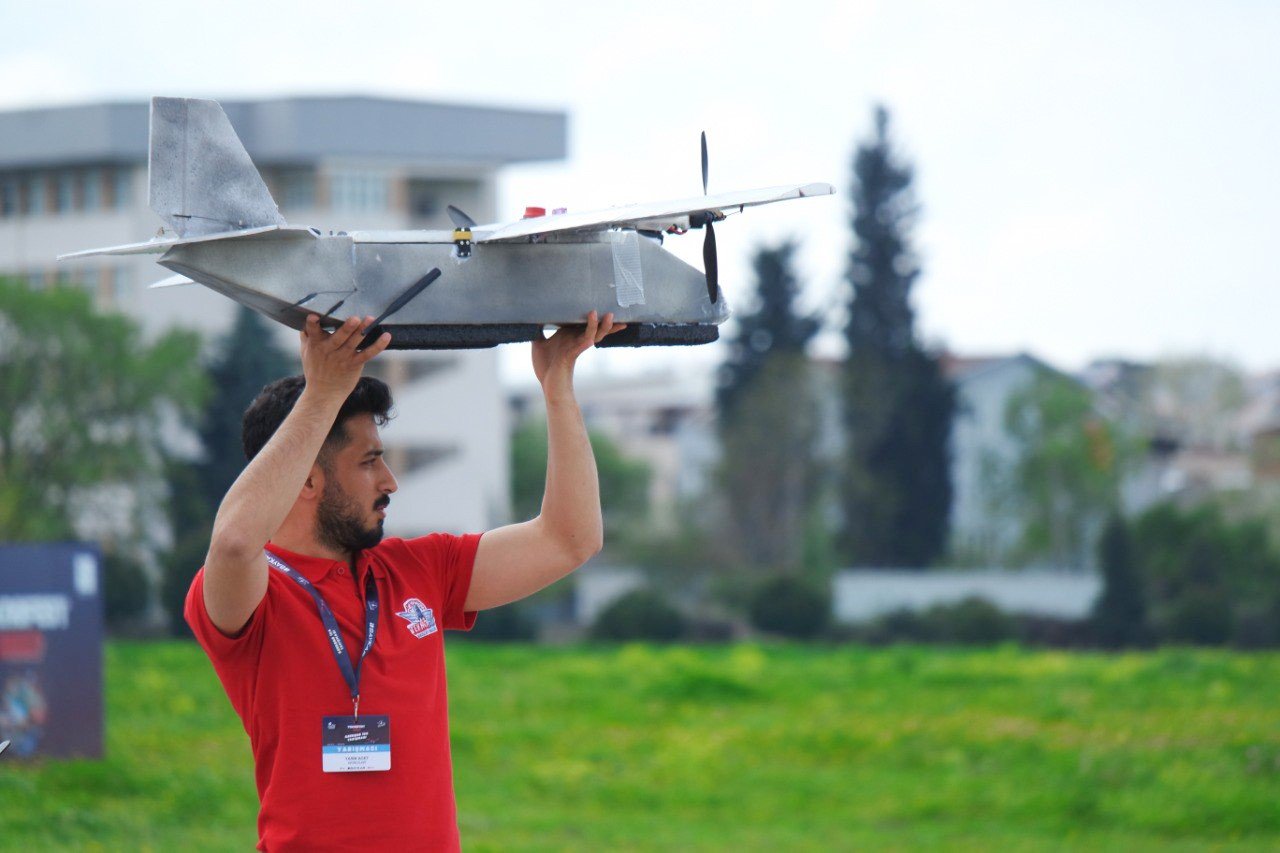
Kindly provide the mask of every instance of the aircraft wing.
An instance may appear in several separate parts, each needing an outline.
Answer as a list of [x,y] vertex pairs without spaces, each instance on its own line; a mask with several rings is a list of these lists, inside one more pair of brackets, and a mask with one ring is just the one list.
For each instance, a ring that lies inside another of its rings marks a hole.
[[676,200],[640,203],[599,210],[548,215],[523,219],[513,223],[478,226],[474,229],[476,243],[515,240],[538,234],[574,231],[600,231],[615,227],[640,225],[655,230],[663,230],[672,225],[687,227],[689,214],[713,211],[728,214],[746,207],[805,197],[834,194],[834,188],[825,182],[803,185],[782,186],[701,196]]
[[101,255],[159,254],[176,245],[258,235],[272,231],[307,232],[305,228],[275,226],[271,225],[220,233],[215,235],[208,235],[179,238],[173,236],[158,238],[143,242],[80,251],[58,255],[57,260],[63,260]]

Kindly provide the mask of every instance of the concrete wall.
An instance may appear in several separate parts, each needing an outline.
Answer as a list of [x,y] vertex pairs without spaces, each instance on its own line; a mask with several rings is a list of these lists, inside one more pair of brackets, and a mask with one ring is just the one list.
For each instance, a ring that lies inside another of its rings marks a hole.
[[849,623],[862,622],[899,609],[919,611],[936,604],[954,603],[971,596],[981,597],[1009,613],[1081,619],[1088,614],[1102,587],[1099,576],[1065,572],[984,570],[960,571],[846,570],[837,574],[833,582],[834,614],[837,621]]

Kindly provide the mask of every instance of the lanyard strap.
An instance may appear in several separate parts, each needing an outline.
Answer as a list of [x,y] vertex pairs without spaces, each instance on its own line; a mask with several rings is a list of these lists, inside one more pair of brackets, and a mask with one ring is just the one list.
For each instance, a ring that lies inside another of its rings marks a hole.
[[376,639],[379,602],[377,588],[371,571],[367,574],[365,589],[365,607],[366,639],[358,661],[353,667],[336,620],[329,606],[312,582],[275,555],[264,551],[269,564],[303,587],[315,601],[322,622],[326,631],[340,671],[350,690],[355,715],[358,716],[360,667]]

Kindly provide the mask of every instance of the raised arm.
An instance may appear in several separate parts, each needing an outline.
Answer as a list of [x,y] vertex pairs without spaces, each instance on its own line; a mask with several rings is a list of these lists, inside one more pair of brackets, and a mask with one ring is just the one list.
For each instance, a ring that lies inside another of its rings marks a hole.
[[594,311],[589,314],[584,332],[562,327],[551,338],[533,343],[533,367],[543,390],[547,410],[548,458],[545,492],[540,514],[534,519],[489,531],[480,540],[465,608],[470,611],[495,607],[530,595],[575,570],[604,546],[598,476],[592,448],[573,390],[573,370],[578,356],[611,333],[626,327],[614,324],[610,313],[599,324]]
[[391,338],[386,333],[364,351],[356,351],[365,325],[374,319],[352,317],[330,335],[323,330],[312,314],[300,336],[305,389],[287,417],[259,453],[248,464],[225,495],[216,515],[204,570],[204,603],[212,623],[225,634],[234,635],[243,628],[266,593],[269,569],[262,551],[291,511],[344,401],[354,388],[367,361],[385,349]]

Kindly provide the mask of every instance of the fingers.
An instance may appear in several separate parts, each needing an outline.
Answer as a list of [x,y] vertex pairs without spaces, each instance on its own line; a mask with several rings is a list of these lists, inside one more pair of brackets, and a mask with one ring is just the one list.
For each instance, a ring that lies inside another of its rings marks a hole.
[[625,324],[615,324],[613,320],[614,314],[610,312],[606,314],[602,323],[594,338],[594,342],[597,344],[610,334],[620,329],[625,328]]
[[582,339],[583,343],[593,344],[598,338],[596,337],[598,326],[597,312],[593,310],[588,313],[587,318],[586,327]]
[[372,317],[361,318],[353,315],[347,318],[330,336],[331,347],[336,350],[348,345],[354,346],[353,341],[359,342],[360,338],[359,333],[362,325],[372,321]]
[[309,314],[306,319],[304,326],[301,332],[302,339],[305,341],[309,339],[313,341],[317,341],[321,339],[324,333],[319,324],[319,316],[315,314]]
[[360,352],[360,362],[365,363],[388,348],[392,338],[390,332],[383,332],[373,343]]

